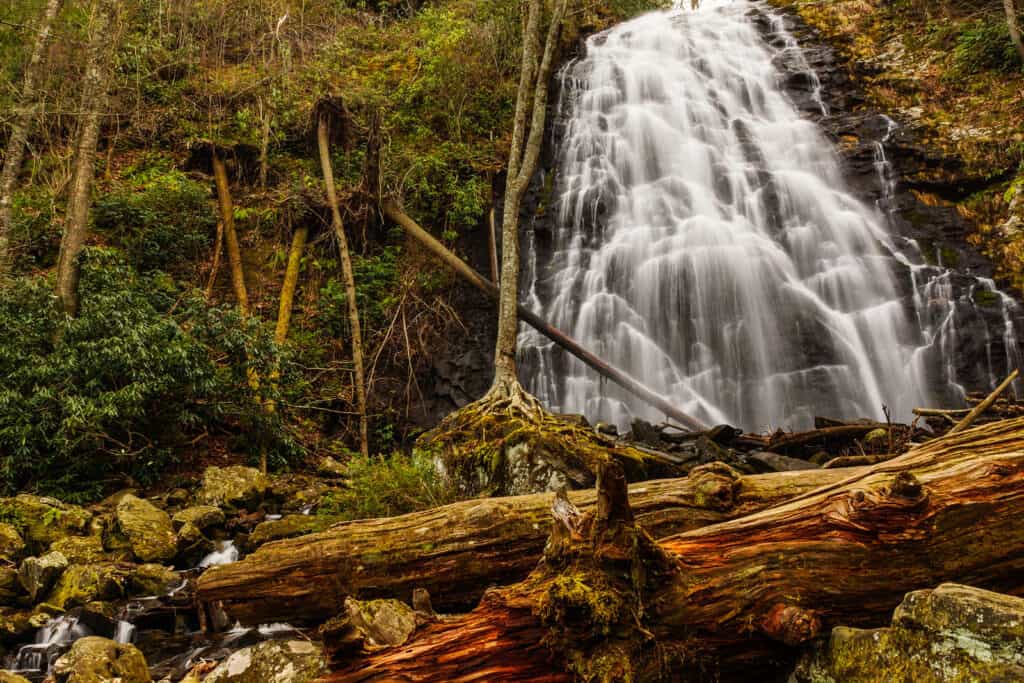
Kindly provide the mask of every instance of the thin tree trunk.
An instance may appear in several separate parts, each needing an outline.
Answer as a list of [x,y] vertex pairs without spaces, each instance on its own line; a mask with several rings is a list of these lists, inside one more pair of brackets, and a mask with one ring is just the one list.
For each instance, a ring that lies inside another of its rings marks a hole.
[[222,220],[217,221],[216,233],[212,265],[205,291],[205,298],[210,299],[212,295],[218,273],[223,247],[224,225]]
[[63,310],[69,316],[77,316],[80,302],[78,288],[80,269],[78,258],[88,236],[88,223],[91,204],[91,193],[95,171],[95,160],[103,114],[107,100],[107,81],[113,46],[117,42],[110,34],[112,8],[98,1],[93,4],[93,11],[89,26],[90,38],[82,94],[81,106],[84,113],[80,123],[72,182],[67,208],[64,231],[57,266],[56,292]]
[[249,303],[238,239],[234,221],[234,211],[225,164],[214,147],[212,154],[214,175],[222,222],[224,227],[224,236],[231,273],[232,284],[237,298],[239,309],[243,316],[249,316]]
[[[609,379],[685,427],[694,431],[701,431],[707,428],[703,423],[685,413],[626,373],[602,360],[568,336],[522,305],[518,305],[517,311],[520,318],[598,373]],[[393,200],[389,199],[381,204],[384,214],[396,223],[465,279],[494,300],[499,300],[500,288],[485,278],[452,253],[408,216]]]
[[24,81],[15,108],[11,131],[5,151],[3,168],[0,172],[0,285],[7,278],[11,270],[10,241],[13,194],[22,165],[33,116],[38,108],[37,83],[42,72],[43,60],[49,41],[53,22],[60,8],[62,0],[48,0],[41,16],[34,45],[25,69]]
[[1023,67],[1024,65],[1024,41],[1022,41],[1021,32],[1018,21],[1014,0],[1003,0],[1004,9],[1006,17],[1010,37],[1017,51]]
[[517,375],[516,357],[518,325],[519,247],[518,233],[520,204],[537,166],[545,126],[549,79],[563,19],[568,0],[558,0],[552,15],[539,65],[540,17],[544,8],[541,0],[532,0],[524,36],[523,57],[507,176],[502,228],[502,259],[497,341],[495,355],[495,379],[488,396],[511,396],[521,392]]
[[356,288],[348,244],[341,217],[335,186],[329,148],[329,122],[327,113],[318,114],[317,136],[319,153],[327,196],[332,215],[332,224],[339,246],[340,257],[345,284],[350,326],[352,334],[352,353],[355,372],[355,386],[360,422],[360,451],[365,458],[369,453],[368,426],[361,329],[356,294]]
[[288,334],[294,301],[294,296],[297,286],[300,270],[302,257],[309,231],[307,226],[300,226],[294,233],[280,298],[279,311],[275,331],[275,341],[279,346],[284,344]]
[[259,185],[261,190],[265,190],[267,185],[268,171],[268,154],[270,139],[272,116],[271,112],[265,109],[262,99],[260,105],[262,124],[261,143],[259,161]]

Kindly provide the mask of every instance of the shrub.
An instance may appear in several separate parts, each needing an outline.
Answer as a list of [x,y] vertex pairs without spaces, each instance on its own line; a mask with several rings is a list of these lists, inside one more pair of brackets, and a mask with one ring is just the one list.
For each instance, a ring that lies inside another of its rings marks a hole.
[[954,75],[965,76],[985,70],[1008,71],[1021,68],[1020,59],[1010,39],[1006,22],[1001,19],[978,19],[968,24],[958,38],[953,51],[953,66],[952,71]]
[[133,264],[143,272],[179,268],[184,262],[198,258],[209,246],[216,223],[213,211],[209,203],[210,190],[206,185],[191,180],[180,171],[168,169],[158,162],[154,167],[137,172],[130,177],[129,186],[102,197],[96,203],[94,214],[97,230],[123,245]]
[[[362,329],[369,331],[384,325],[391,307],[395,304],[399,272],[398,262],[401,251],[398,246],[388,246],[379,255],[367,257],[352,255],[353,274],[356,284],[356,296]],[[344,284],[340,279],[330,278],[320,291],[319,318],[324,329],[332,336],[341,338],[350,336],[346,293]]]
[[277,357],[273,344],[254,322],[243,324],[234,314],[208,307],[200,298],[181,293],[166,274],[140,275],[113,249],[88,249],[83,253],[80,316],[71,320],[57,310],[50,284],[41,277],[24,278],[0,296],[0,377],[5,378],[0,390],[0,489],[9,492],[27,487],[72,498],[94,497],[126,475],[144,484],[154,480],[192,435],[214,426],[240,427],[247,447],[266,447],[272,456],[291,457],[297,451],[284,429],[280,412],[268,415],[254,397],[279,398],[272,385],[253,390],[247,382],[249,368],[267,376]]
[[446,504],[455,501],[455,491],[436,469],[430,456],[421,452],[415,452],[411,455],[395,452],[388,458],[353,456],[346,465],[348,472],[348,488],[341,492],[332,493],[323,500],[318,508],[318,514],[337,516],[347,519],[360,519],[393,516]]

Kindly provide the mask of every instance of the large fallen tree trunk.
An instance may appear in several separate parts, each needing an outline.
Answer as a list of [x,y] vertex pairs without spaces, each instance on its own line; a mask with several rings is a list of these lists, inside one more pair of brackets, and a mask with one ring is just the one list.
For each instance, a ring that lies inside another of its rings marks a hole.
[[797,647],[835,625],[882,626],[907,592],[954,580],[1009,593],[1024,589],[1024,418],[979,427],[917,447],[905,455],[769,510],[655,542],[634,523],[622,475],[610,466],[602,475],[595,513],[555,524],[542,562],[524,583],[488,592],[478,608],[465,617],[429,626],[404,646],[369,654],[329,678],[333,681],[367,681],[674,680],[766,680],[791,662]]
[[[429,590],[435,607],[443,610],[470,609],[488,586],[522,581],[538,563],[548,534],[552,493],[474,500],[398,517],[347,522],[317,534],[270,543],[240,562],[211,568],[198,579],[197,591],[200,602],[224,609],[231,620],[249,624],[283,621],[317,622],[336,615],[348,595],[359,598],[396,597],[408,600],[416,587]],[[804,471],[743,477],[724,465],[711,465],[695,469],[688,478],[645,482],[631,486],[632,503],[642,524],[655,536],[661,537],[753,513],[849,476],[853,470]],[[592,508],[596,499],[593,491],[570,492],[570,499],[584,510]]]

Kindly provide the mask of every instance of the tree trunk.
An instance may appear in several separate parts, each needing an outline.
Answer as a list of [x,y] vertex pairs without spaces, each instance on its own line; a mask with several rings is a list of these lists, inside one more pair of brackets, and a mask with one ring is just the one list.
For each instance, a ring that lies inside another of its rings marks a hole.
[[8,277],[11,270],[10,240],[13,195],[22,165],[33,116],[38,108],[37,83],[42,73],[43,59],[48,46],[53,22],[60,8],[62,0],[48,0],[41,15],[34,44],[25,68],[24,81],[16,102],[10,135],[5,150],[3,167],[0,171],[0,285]]
[[239,309],[243,316],[249,316],[249,303],[240,248],[234,221],[234,211],[226,168],[224,163],[215,146],[212,146],[212,160],[214,176],[224,233],[224,239],[230,267],[232,284],[237,298]]
[[495,354],[495,379],[487,396],[501,398],[521,393],[517,373],[516,358],[518,326],[519,246],[518,233],[520,204],[536,169],[545,126],[549,79],[567,2],[558,0],[552,15],[543,50],[543,56],[539,55],[540,23],[544,3],[540,0],[531,0],[523,42],[523,54],[504,200],[502,230],[502,256],[497,339]]
[[[533,327],[598,373],[617,384],[650,405],[662,411],[668,417],[689,429],[699,432],[707,428],[700,421],[684,413],[660,396],[624,372],[610,365],[583,347],[577,342],[522,305],[517,306],[518,317]],[[415,238],[471,284],[495,300],[500,299],[500,289],[495,283],[490,282],[447,249],[437,240],[408,216],[393,200],[388,199],[381,205],[385,215],[403,228],[407,233]]]
[[207,283],[204,293],[206,298],[211,299],[218,274],[223,247],[224,225],[223,220],[218,220],[217,222],[212,264]]
[[1004,9],[1006,17],[1010,37],[1017,51],[1023,67],[1024,65],[1024,41],[1022,41],[1014,0],[1003,0]]
[[[983,426],[925,444],[898,458],[768,510],[654,542],[634,524],[620,473],[603,472],[595,514],[578,517],[570,527],[577,541],[556,523],[542,562],[524,583],[488,592],[479,607],[467,616],[430,626],[406,645],[363,657],[328,681],[472,681],[478,671],[492,672],[487,681],[525,680],[556,670],[544,680],[769,680],[792,664],[800,646],[836,625],[882,626],[906,593],[952,580],[1004,592],[1024,592],[1024,442],[1024,418]],[[539,637],[550,648],[552,663],[543,665]]]
[[[415,587],[429,590],[435,607],[446,610],[471,608],[489,585],[513,583],[526,577],[542,554],[550,521],[551,493],[502,498],[472,500],[394,518],[347,522],[315,535],[269,543],[240,562],[211,568],[198,579],[198,600],[224,608],[232,621],[253,624],[287,620],[317,622],[335,615],[347,597],[369,598],[398,596],[408,601]],[[688,478],[645,482],[630,487],[638,520],[657,538],[756,512],[850,476],[851,470],[818,470],[742,477],[726,466],[712,465],[694,470]],[[571,501],[585,511],[594,507],[594,491],[570,492]]]
[[369,452],[368,433],[368,424],[362,340],[360,321],[356,296],[356,287],[347,239],[341,217],[335,186],[329,148],[329,122],[327,113],[320,113],[318,117],[317,134],[319,153],[326,189],[327,196],[332,215],[332,225],[338,242],[340,257],[345,284],[350,326],[352,335],[352,352],[355,371],[355,389],[360,420],[360,449],[363,456],[367,457]]
[[81,106],[83,113],[79,126],[74,168],[57,268],[56,290],[63,312],[73,317],[78,315],[80,266],[78,258],[87,238],[92,186],[95,172],[95,159],[100,133],[103,113],[106,107],[110,66],[116,41],[110,33],[113,8],[98,0],[93,5],[89,26],[90,37],[82,93]]
[[275,341],[279,346],[284,344],[288,334],[294,301],[294,296],[297,286],[301,265],[301,260],[308,236],[308,227],[301,225],[294,233],[280,298],[279,310],[275,333]]

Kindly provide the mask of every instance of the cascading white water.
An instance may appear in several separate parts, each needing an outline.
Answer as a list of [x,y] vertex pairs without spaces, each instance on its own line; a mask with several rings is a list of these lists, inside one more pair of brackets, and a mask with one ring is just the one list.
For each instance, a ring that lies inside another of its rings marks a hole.
[[[881,214],[849,194],[835,151],[814,123],[804,119],[781,89],[773,56],[748,17],[749,1],[703,0],[700,9],[650,13],[589,40],[585,57],[563,71],[563,89],[569,109],[557,184],[559,215],[550,263],[529,263],[527,303],[597,353],[698,418],[710,423],[730,422],[751,430],[809,427],[815,415],[883,418],[883,405],[898,419],[909,419],[913,406],[933,404],[936,349],[951,338],[936,327],[928,306],[942,299],[942,274],[900,287],[899,277],[919,272],[893,245]],[[561,353],[529,329],[522,340],[524,373],[531,390],[555,411],[578,412],[625,426],[635,417],[658,420],[664,417]],[[884,149],[879,147],[878,168],[890,193]],[[799,50],[791,37],[783,35],[783,50]],[[908,303],[905,289],[913,290],[916,306]]]
[[199,568],[206,568],[219,565],[230,564],[238,561],[240,555],[239,551],[234,542],[229,540],[218,542],[217,548],[202,559],[198,565]]
[[51,620],[37,631],[35,642],[21,647],[9,665],[13,671],[25,674],[47,674],[61,654],[68,650],[73,642],[80,638],[91,635],[92,631],[73,616],[63,615]]

